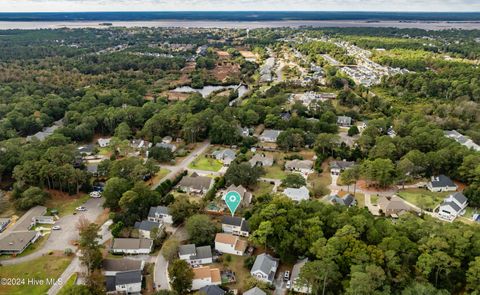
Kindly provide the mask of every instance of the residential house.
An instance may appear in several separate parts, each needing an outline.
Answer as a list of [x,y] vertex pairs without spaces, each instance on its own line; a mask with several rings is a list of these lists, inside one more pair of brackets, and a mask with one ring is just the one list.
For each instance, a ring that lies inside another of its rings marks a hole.
[[212,157],[222,162],[224,166],[228,166],[235,160],[236,156],[236,152],[230,149],[223,149],[221,150],[217,150],[212,153]]
[[11,222],[10,218],[0,218],[0,233],[4,231],[10,223]]
[[189,244],[185,245],[181,245],[179,248],[179,258],[186,261],[192,265],[202,265],[209,264],[213,263],[213,257],[210,245],[208,246],[197,247],[193,244]]
[[120,272],[115,275],[111,276],[105,276],[106,288],[107,294],[140,294],[142,289],[142,281],[143,277],[142,275],[142,271],[138,270],[132,271]]
[[36,139],[40,141],[43,141],[48,137],[54,133],[54,131],[63,126],[63,119],[61,119],[59,120],[54,122],[52,126],[47,127],[43,128],[43,130],[33,135],[29,136],[26,137],[27,141],[31,141],[34,139]]
[[16,231],[6,234],[0,240],[0,255],[17,255],[22,253],[29,245],[34,243],[40,236],[40,233],[35,231]]
[[394,130],[393,126],[390,126],[387,130],[387,135],[392,138],[396,137],[396,135],[397,135],[395,130]]
[[231,233],[234,235],[242,236],[247,237],[249,236],[249,228],[248,223],[244,218],[232,216],[223,216],[222,221],[222,231],[226,233]]
[[99,138],[97,142],[100,147],[104,148],[109,146],[111,141],[111,138]]
[[152,234],[153,230],[157,230],[157,235],[159,235],[161,231],[159,230],[163,227],[163,223],[151,221],[149,220],[144,220],[140,222],[135,222],[134,227],[136,229],[138,229],[140,238],[154,239],[157,237]]
[[164,206],[158,206],[156,207],[151,207],[149,211],[148,218],[149,221],[161,223],[172,224],[173,222],[173,218],[171,214],[169,212],[169,208]]
[[272,156],[268,156],[264,154],[255,154],[249,161],[249,162],[252,167],[254,166],[269,167],[273,165],[274,160]]
[[12,227],[13,232],[14,231],[27,231],[31,229],[32,227],[36,225],[36,224],[37,217],[43,216],[47,213],[47,208],[43,206],[35,206],[27,211]]
[[92,144],[86,144],[88,145],[83,145],[78,147],[77,149],[78,153],[84,156],[90,156],[94,153],[95,149],[94,145]]
[[227,292],[216,285],[207,285],[209,286],[205,286],[200,289],[199,288],[198,294],[201,295],[225,295],[226,293]]
[[427,185],[427,187],[430,191],[435,192],[441,192],[456,191],[458,187],[457,186],[450,178],[444,175],[440,175],[438,176],[432,176],[431,180]]
[[306,258],[296,263],[293,267],[291,274],[292,290],[296,292],[301,293],[308,294],[312,292],[312,287],[300,282],[299,277],[302,267],[308,262],[308,258]]
[[252,198],[252,194],[246,190],[243,186],[239,185],[240,186],[236,186],[232,184],[225,190],[225,191],[222,197],[223,200],[225,200],[227,192],[234,191],[238,193],[241,197],[242,203],[240,203],[244,206],[248,206],[251,202]]
[[285,169],[289,171],[298,172],[303,173],[301,174],[307,175],[313,172],[313,161],[307,160],[302,160],[294,159],[296,160],[287,161],[285,165]]
[[386,216],[388,217],[397,218],[401,215],[405,213],[414,210],[404,202],[400,197],[396,196],[383,196],[378,199],[378,207],[380,211],[381,212]]
[[452,221],[460,215],[462,215],[468,204],[468,200],[463,194],[459,192],[455,192],[444,199],[444,200],[440,206],[438,212],[438,216],[441,218]]
[[477,144],[472,140],[468,137],[463,135],[457,131],[455,130],[451,130],[453,131],[444,131],[444,136],[453,139],[462,145],[470,149],[472,149],[476,151],[480,151],[480,145]]
[[339,196],[335,194],[335,195],[330,196],[330,198],[329,199],[332,204],[337,204],[349,207],[355,206],[357,203],[355,197],[351,194],[347,194],[342,197]]
[[199,290],[204,287],[212,285],[220,285],[221,283],[221,274],[219,268],[199,267],[193,269],[194,276],[192,282],[192,286],[191,291]]
[[172,143],[173,139],[171,136],[166,136],[162,138],[162,143],[164,143],[168,144]]
[[243,293],[243,295],[267,295],[266,292],[265,292],[261,289],[257,287],[255,287],[253,288],[248,290]]
[[252,276],[261,281],[268,283],[273,283],[275,275],[277,271],[279,264],[279,260],[265,253],[264,253],[257,256],[253,266],[250,272]]
[[337,119],[337,125],[344,127],[350,127],[352,124],[352,118],[348,116],[338,116]]
[[43,216],[37,216],[33,218],[35,219],[32,221],[36,224],[54,224],[55,222],[54,216],[47,216],[41,215]]
[[145,263],[143,260],[130,259],[126,258],[120,259],[104,259],[102,263],[102,269],[105,276],[111,276],[115,275],[120,272],[125,272],[138,270],[142,271],[144,267]]
[[231,234],[223,233],[217,233],[215,239],[215,248],[218,252],[241,256],[244,254],[248,246],[248,242],[242,239],[238,236],[235,236]]
[[210,190],[214,183],[212,178],[208,177],[200,176],[196,173],[194,173],[190,176],[186,176],[182,178],[182,179],[177,186],[180,189],[188,193],[191,193],[203,195]]
[[309,191],[307,187],[305,186],[303,186],[299,188],[286,188],[283,192],[284,196],[285,195],[292,200],[295,201],[299,202],[304,200],[308,200],[310,197]]
[[239,133],[240,133],[242,137],[246,137],[250,136],[251,133],[250,128],[246,127],[238,127],[239,131]]
[[332,175],[340,175],[340,173],[347,169],[352,167],[355,163],[356,162],[351,162],[343,160],[344,161],[333,161],[329,163],[330,169]]
[[277,139],[279,135],[282,131],[280,130],[265,129],[258,139],[263,142],[267,142],[276,143]]
[[147,254],[151,253],[153,246],[153,241],[149,239],[139,238],[115,238],[112,243],[111,252],[115,254]]
[[172,153],[176,151],[177,149],[177,148],[174,144],[161,142],[162,143],[158,143],[157,142],[156,147],[167,149],[171,151]]
[[148,149],[152,147],[152,143],[149,142],[142,139],[135,139],[131,141],[130,146],[135,149],[138,150],[144,150]]

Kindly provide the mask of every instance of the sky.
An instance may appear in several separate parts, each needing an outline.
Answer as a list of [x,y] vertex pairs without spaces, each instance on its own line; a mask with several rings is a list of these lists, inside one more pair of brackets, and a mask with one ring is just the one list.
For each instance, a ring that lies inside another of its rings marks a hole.
[[245,10],[252,11],[286,10],[315,11],[394,11],[463,12],[480,11],[480,0],[282,0],[278,1],[270,0],[142,0],[26,0],[0,0],[0,12],[60,12],[83,11],[205,11]]

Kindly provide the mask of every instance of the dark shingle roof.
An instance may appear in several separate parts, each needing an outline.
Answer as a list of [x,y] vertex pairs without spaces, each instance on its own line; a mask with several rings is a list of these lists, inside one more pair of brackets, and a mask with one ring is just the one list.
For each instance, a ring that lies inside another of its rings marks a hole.
[[135,222],[134,228],[137,229],[148,231],[151,231],[156,228],[159,228],[160,224],[161,223],[145,220],[144,220],[140,222]]
[[433,178],[431,182],[432,187],[451,187],[456,186],[454,182],[448,177],[444,175],[440,175]]
[[141,260],[137,260],[129,259],[123,258],[125,259],[105,259],[102,263],[103,269],[106,271],[115,271],[122,272],[127,271],[140,270],[142,267],[142,262]]
[[169,211],[168,207],[162,206],[158,206],[156,207],[151,207],[149,211],[148,217],[155,217],[155,213],[167,215],[169,215]]
[[248,223],[244,218],[232,216],[224,216],[222,219],[222,223],[234,226],[240,226],[242,231],[249,231],[249,228]]
[[462,193],[458,192],[455,193],[451,196],[458,201],[458,202],[462,204],[468,201],[468,200]]
[[200,289],[199,290],[199,294],[204,295],[224,295],[226,292],[222,289],[219,287],[215,285],[207,285],[209,286],[205,286]]

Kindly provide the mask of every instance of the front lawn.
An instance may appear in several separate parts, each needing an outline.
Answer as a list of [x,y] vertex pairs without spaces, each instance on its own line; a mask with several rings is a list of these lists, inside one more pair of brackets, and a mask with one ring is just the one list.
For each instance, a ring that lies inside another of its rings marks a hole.
[[355,196],[355,198],[357,202],[357,206],[360,208],[364,208],[365,206],[365,198],[364,194],[360,193],[356,193]]
[[58,295],[69,295],[70,289],[75,283],[77,278],[77,274],[75,272],[64,284],[62,288],[59,292]]
[[65,193],[53,192],[51,198],[46,201],[45,207],[52,209],[57,209],[60,217],[72,214],[75,210],[75,208],[80,206],[84,204],[90,197],[89,195],[71,196]]
[[270,167],[264,167],[266,174],[262,177],[266,178],[273,179],[278,179],[282,180],[286,177],[287,173],[279,166],[278,165],[274,165]]
[[440,192],[442,193],[433,192],[423,189],[408,189],[399,192],[398,195],[405,200],[417,206],[422,209],[431,211],[436,207],[443,201],[445,197],[452,193],[448,192]]
[[245,284],[247,280],[250,276],[249,270],[244,267],[244,262],[247,258],[247,256],[243,256],[229,255],[232,259],[228,262],[225,261],[225,257],[229,254],[222,255],[223,261],[222,265],[217,265],[221,269],[229,270],[235,273],[236,283],[226,284],[230,289],[235,289],[239,290],[243,292],[247,290]]
[[217,172],[218,171],[222,168],[223,164],[219,161],[215,159],[207,157],[203,155],[193,161],[188,167],[192,169]]
[[162,179],[171,172],[171,171],[165,168],[161,168],[148,182],[153,184],[161,182]]
[[1,266],[1,273],[3,278],[19,278],[25,280],[23,284],[12,286],[8,286],[2,285],[0,294],[9,294],[13,295],[17,294],[42,295],[46,293],[51,286],[44,281],[44,283],[38,285],[28,284],[28,279],[43,280],[50,279],[57,280],[70,263],[73,257],[68,257],[59,252],[50,255],[46,255],[34,260],[14,265]]
[[252,192],[252,194],[256,197],[271,193],[273,189],[274,185],[268,182],[258,181]]

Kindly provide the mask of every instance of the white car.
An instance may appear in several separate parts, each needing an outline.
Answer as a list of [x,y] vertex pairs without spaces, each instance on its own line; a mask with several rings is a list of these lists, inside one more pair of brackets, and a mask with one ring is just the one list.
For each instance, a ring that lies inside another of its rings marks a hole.
[[90,197],[95,198],[99,198],[101,197],[101,193],[97,191],[94,191],[90,193]]
[[56,225],[52,227],[52,230],[61,230],[61,226],[57,225]]
[[286,285],[286,289],[290,289],[291,287],[291,281],[289,281],[291,280],[287,281]]
[[79,207],[78,207],[74,210],[81,211],[87,211],[87,209],[85,207],[81,206]]

